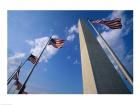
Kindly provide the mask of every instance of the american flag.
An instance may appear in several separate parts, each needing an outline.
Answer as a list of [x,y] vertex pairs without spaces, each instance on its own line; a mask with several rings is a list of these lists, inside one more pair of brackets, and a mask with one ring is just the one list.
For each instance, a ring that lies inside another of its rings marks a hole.
[[31,54],[28,58],[28,60],[32,62],[34,65],[38,60],[39,59],[35,56]]
[[16,86],[16,90],[19,90],[22,86],[22,85],[19,80],[19,76],[20,70],[18,70],[13,77],[14,81],[15,79],[14,85]]
[[107,26],[112,29],[121,29],[122,28],[121,19],[122,18],[115,18],[117,19],[109,20],[91,20],[90,19],[91,23],[96,24],[101,23],[99,24],[103,24]]
[[14,80],[18,81],[19,79],[19,74],[20,70],[19,69],[13,77]]
[[52,38],[49,43],[48,45],[51,45],[56,48],[62,48],[63,44],[64,44],[64,40],[58,39],[56,39]]
[[16,80],[14,83],[15,87],[16,85],[16,90],[19,90],[22,86],[22,85],[19,80]]

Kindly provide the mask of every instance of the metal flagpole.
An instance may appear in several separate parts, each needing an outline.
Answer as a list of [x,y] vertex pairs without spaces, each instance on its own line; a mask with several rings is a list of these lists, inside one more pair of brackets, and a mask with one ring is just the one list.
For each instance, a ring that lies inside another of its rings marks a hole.
[[90,21],[88,18],[89,25],[90,24],[97,34],[99,37],[100,35],[100,37],[104,42],[106,47],[114,59],[121,70],[126,79],[127,79],[132,86],[133,86],[133,78],[128,72],[119,59],[113,51],[105,40],[102,36],[97,30],[94,26]]
[[45,49],[49,43],[52,37],[53,36],[51,36],[43,49],[39,57],[38,58],[37,62],[36,62],[30,71],[28,76],[20,89],[18,93],[18,94],[22,94],[22,92],[23,92],[27,82],[28,82],[29,79],[34,69],[38,63]]
[[21,63],[17,69],[15,71],[10,77],[7,81],[9,81],[7,83],[8,85],[16,74],[22,67],[27,61],[27,59],[22,63]]

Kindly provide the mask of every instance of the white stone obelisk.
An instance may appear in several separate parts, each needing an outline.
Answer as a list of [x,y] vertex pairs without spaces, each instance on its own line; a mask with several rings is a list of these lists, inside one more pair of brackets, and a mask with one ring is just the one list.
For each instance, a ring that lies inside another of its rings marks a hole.
[[81,59],[82,72],[83,84],[83,93],[86,94],[97,94],[95,93],[102,94],[126,94],[130,93],[129,91],[123,82],[121,78],[117,72],[102,48],[96,39],[83,21],[79,20],[78,24],[79,34],[80,45]]

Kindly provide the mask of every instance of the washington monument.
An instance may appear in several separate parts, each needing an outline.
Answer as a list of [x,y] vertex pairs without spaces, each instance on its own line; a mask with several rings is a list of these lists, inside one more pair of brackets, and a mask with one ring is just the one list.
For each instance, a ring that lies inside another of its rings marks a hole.
[[88,28],[84,22],[84,21],[79,20],[78,24],[79,34],[80,45],[81,59],[82,70],[83,86],[83,93],[86,94],[128,94],[130,93],[128,89],[123,82],[120,76],[117,72],[102,48],[96,39],[96,38]]

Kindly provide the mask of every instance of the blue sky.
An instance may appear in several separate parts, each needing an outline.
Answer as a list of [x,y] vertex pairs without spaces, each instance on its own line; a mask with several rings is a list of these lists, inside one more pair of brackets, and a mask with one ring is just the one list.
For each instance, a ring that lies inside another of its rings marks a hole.
[[[39,55],[44,45],[50,36],[58,37],[66,40],[64,45],[62,49],[56,49],[51,46],[48,46],[43,55],[39,63],[35,69],[26,86],[26,91],[30,93],[82,93],[83,89],[82,88],[82,74],[81,69],[80,50],[78,33],[78,29],[77,25],[79,18],[84,20],[95,36],[96,34],[91,27],[87,21],[87,17],[94,19],[112,19],[116,17],[122,17],[123,28],[120,30],[111,30],[106,27],[102,25],[97,25],[95,26],[102,34],[114,51],[128,70],[132,76],[133,72],[133,11],[8,11],[8,78],[12,73],[22,60],[23,61],[32,53],[37,56]],[[22,70],[20,76],[20,81],[23,82],[29,70],[32,65],[29,61]],[[129,85],[126,81],[126,83],[129,88]]]

